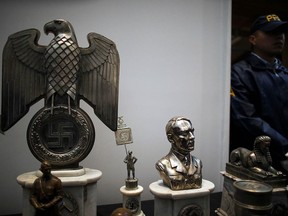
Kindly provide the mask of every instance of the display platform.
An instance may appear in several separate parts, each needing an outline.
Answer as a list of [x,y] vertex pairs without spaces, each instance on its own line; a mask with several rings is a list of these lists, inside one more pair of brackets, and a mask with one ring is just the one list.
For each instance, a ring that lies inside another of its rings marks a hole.
[[149,187],[151,192],[154,196],[154,216],[163,216],[161,215],[169,216],[188,215],[192,213],[196,215],[210,216],[210,194],[214,191],[215,186],[212,182],[202,179],[202,187],[198,189],[180,190],[172,190],[168,187],[164,185],[162,179],[155,182],[151,183]]
[[136,188],[132,189],[127,188],[126,186],[122,186],[120,189],[121,194],[122,192],[123,198],[123,208],[126,208],[130,210],[133,214],[133,216],[145,216],[145,215],[141,209],[141,194],[143,191],[143,187],[139,185]]
[[243,180],[253,180],[265,183],[270,185],[275,188],[279,188],[284,187],[287,185],[287,176],[283,175],[284,176],[264,176],[260,174],[258,174],[242,166],[238,166],[230,163],[226,163],[226,172]]
[[[237,177],[225,171],[221,171],[223,172],[219,172],[224,176],[224,183],[223,188],[221,201],[221,205],[220,209],[224,211],[230,216],[235,216],[234,205],[234,200],[235,188],[233,185],[234,182],[244,180],[242,179]],[[288,191],[288,186],[284,186],[286,187],[273,187],[272,194],[272,202],[273,206],[280,204],[285,206],[288,207],[288,199],[287,195]]]
[[[97,181],[102,177],[102,172],[98,170],[87,168],[79,168],[81,169],[61,170],[52,170],[52,174],[60,179],[62,183],[63,189],[65,195],[63,199],[63,211],[66,211],[68,216],[69,215],[86,216],[91,215],[97,215]],[[18,176],[17,179],[18,184],[22,186],[23,190],[23,198],[22,205],[23,207],[22,216],[33,216],[35,212],[34,208],[29,202],[32,187],[35,180],[43,174],[39,170],[36,171],[25,173]]]

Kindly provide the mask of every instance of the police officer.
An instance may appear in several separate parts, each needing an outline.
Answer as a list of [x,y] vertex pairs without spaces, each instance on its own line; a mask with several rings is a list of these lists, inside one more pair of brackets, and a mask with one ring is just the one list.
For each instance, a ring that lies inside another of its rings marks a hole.
[[283,66],[277,56],[281,55],[284,48],[285,38],[284,32],[288,31],[288,22],[281,21],[277,15],[273,14],[259,17],[252,23],[249,39],[252,48],[250,53],[242,60],[232,66],[231,81],[231,118],[230,151],[238,147],[244,147],[252,150],[254,141],[257,136],[266,135],[271,138],[271,144],[270,149],[274,167],[287,172],[288,168],[288,97],[288,69]]

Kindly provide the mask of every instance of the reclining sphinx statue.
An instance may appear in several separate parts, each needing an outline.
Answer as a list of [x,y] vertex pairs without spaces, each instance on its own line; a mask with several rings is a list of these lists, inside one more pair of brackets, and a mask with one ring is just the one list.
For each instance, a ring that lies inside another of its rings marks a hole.
[[269,149],[271,140],[272,139],[268,136],[263,136],[265,135],[256,137],[255,141],[254,142],[254,146],[252,151],[242,147],[240,147],[232,151],[230,155],[230,163],[237,166],[242,166],[257,174],[259,174],[263,176],[282,176],[283,174],[282,172],[275,169],[272,165],[272,160]]

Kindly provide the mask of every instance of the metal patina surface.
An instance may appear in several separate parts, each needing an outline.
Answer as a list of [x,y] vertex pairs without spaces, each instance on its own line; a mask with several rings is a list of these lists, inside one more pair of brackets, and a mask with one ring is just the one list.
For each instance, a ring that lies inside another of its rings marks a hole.
[[190,120],[186,118],[179,116],[181,117],[174,117],[169,120],[166,126],[166,132],[167,138],[171,145],[170,152],[165,156],[158,160],[155,165],[157,169],[164,184],[173,190],[181,190],[201,188],[202,184],[202,161],[189,153],[194,150],[194,141],[195,143],[194,129]]
[[243,180],[239,181],[235,181],[233,184],[235,188],[234,200],[235,204],[235,213],[237,216],[254,215],[269,215],[270,212],[273,206],[272,203],[272,192],[273,188],[269,185],[261,182],[249,180]]
[[30,106],[44,98],[45,106],[35,115],[28,128],[27,137],[29,146],[34,156],[41,161],[47,160],[54,166],[68,166],[74,165],[85,158],[93,146],[95,134],[93,124],[88,116],[79,106],[81,99],[88,103],[102,122],[113,131],[117,131],[118,107],[119,71],[120,63],[118,51],[113,41],[97,33],[89,33],[87,37],[90,46],[86,48],[79,47],[72,25],[67,20],[57,19],[45,24],[44,29],[45,34],[53,33],[54,37],[47,46],[37,44],[41,33],[36,29],[28,29],[10,35],[3,50],[1,131],[6,131],[19,121],[29,110]]

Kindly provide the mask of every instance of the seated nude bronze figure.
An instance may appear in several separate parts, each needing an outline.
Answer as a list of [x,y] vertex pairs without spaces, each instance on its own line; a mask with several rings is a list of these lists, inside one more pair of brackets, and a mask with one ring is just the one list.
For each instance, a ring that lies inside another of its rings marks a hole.
[[202,164],[201,160],[191,155],[190,152],[194,150],[194,129],[190,120],[186,118],[182,117],[175,117],[170,119],[166,126],[166,134],[168,139],[171,144],[170,152],[156,163],[156,168],[159,172],[164,184],[168,186],[171,190],[177,190],[190,189],[201,188],[202,184]]
[[269,136],[259,136],[255,139],[253,151],[240,147],[232,151],[230,155],[230,163],[235,165],[238,166],[242,166],[250,170],[255,173],[265,176],[274,176],[283,175],[281,171],[279,171],[272,167],[272,160],[269,149],[271,140]]

